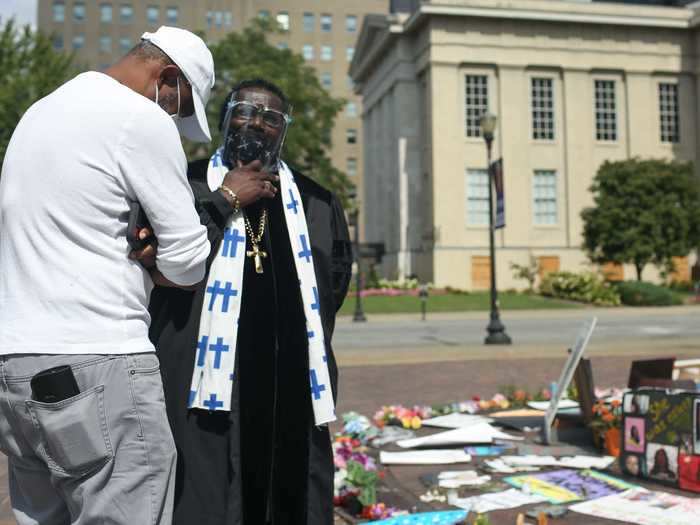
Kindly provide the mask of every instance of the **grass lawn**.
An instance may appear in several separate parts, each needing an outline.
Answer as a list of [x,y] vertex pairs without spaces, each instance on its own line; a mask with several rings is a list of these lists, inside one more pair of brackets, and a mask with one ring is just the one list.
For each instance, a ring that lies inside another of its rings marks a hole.
[[[431,296],[428,300],[428,312],[488,311],[490,307],[490,297],[489,292],[474,292],[467,294],[455,294]],[[532,309],[579,308],[583,306],[570,302],[546,298],[535,295],[504,293],[499,293],[499,302],[501,310]],[[363,310],[367,313],[420,313],[420,301],[417,297],[409,296],[388,297],[382,296],[362,297]],[[355,296],[347,296],[339,315],[350,315],[354,312],[355,302]]]

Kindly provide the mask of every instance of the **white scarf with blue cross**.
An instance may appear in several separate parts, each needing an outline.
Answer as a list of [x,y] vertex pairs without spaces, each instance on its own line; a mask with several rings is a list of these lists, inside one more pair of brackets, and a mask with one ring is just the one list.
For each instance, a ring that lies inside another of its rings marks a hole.
[[[200,320],[194,370],[189,398],[188,407],[212,411],[230,411],[234,373],[238,326],[241,306],[244,265],[246,254],[246,235],[243,212],[232,214],[226,226],[222,240],[209,272]],[[310,239],[300,195],[292,173],[285,163],[281,162],[279,172],[283,207],[302,297],[308,342],[310,392],[316,425],[328,424],[336,419],[324,342],[325,338],[320,313],[319,293],[314,270]],[[213,192],[220,186],[228,170],[221,162],[221,148],[210,159],[207,176],[208,186]]]

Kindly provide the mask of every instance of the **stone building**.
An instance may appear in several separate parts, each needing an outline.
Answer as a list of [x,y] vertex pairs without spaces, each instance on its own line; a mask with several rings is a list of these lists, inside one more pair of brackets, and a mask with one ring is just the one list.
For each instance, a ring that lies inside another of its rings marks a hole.
[[[493,146],[495,158],[503,157],[506,227],[496,233],[498,288],[523,287],[523,283],[514,281],[509,263],[527,264],[531,256],[538,258],[541,272],[562,269],[577,271],[589,266],[582,245],[581,210],[593,202],[588,188],[601,162],[639,157],[698,161],[699,39],[700,9],[690,7],[665,7],[602,2],[534,0],[395,0],[391,14],[365,17],[350,70],[358,92],[363,98],[363,134],[365,158],[364,208],[367,241],[387,243],[382,272],[389,277],[418,276],[437,285],[479,290],[489,286],[488,225],[488,186],[485,144],[479,129],[479,116],[488,109],[500,118]],[[611,267],[604,269],[618,278],[635,278],[631,268]],[[688,278],[688,258],[678,261],[679,278]]]

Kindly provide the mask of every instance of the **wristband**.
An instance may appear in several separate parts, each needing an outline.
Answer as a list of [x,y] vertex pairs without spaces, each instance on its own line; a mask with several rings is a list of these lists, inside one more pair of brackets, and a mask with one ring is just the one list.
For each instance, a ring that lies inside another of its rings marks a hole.
[[226,193],[227,193],[232,200],[232,205],[234,213],[240,211],[240,201],[237,195],[231,189],[224,185],[222,185],[218,188]]

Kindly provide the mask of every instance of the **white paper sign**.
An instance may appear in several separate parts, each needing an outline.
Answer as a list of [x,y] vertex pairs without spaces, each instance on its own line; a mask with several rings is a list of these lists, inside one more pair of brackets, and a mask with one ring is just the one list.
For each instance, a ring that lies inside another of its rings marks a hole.
[[570,506],[570,510],[584,514],[612,520],[619,520],[625,523],[643,525],[698,525],[700,521],[700,499],[693,499],[660,492],[653,492],[640,488]]
[[446,415],[424,420],[422,421],[422,425],[443,428],[459,428],[479,423],[488,423],[493,422],[493,419],[477,415],[473,415],[458,413],[453,413]]
[[595,328],[597,323],[597,317],[593,317],[590,322],[585,324],[579,334],[563,369],[556,387],[556,392],[553,393],[549,407],[546,412],[545,417],[544,431],[543,440],[546,445],[552,443],[551,434],[551,429],[561,401],[572,379],[579,362],[582,357]]
[[499,430],[487,423],[478,423],[469,426],[443,432],[423,437],[405,440],[397,441],[397,445],[403,448],[412,448],[426,446],[465,445],[469,444],[492,443],[494,439],[522,441],[524,438],[508,434]]
[[403,452],[394,452],[380,451],[380,462],[385,465],[396,464],[413,465],[466,463],[471,462],[471,456],[460,449],[446,450],[427,450]]

